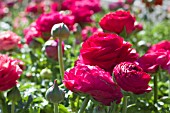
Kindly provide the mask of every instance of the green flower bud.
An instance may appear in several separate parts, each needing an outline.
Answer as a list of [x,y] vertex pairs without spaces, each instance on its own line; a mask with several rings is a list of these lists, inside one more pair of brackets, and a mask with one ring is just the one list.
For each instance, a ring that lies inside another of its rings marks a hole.
[[68,38],[70,34],[70,32],[67,26],[63,23],[58,23],[60,24],[56,24],[52,27],[51,32],[51,34],[54,39],[58,38],[64,40],[64,39],[68,39]]
[[65,92],[63,90],[59,89],[57,82],[57,80],[55,80],[53,86],[48,89],[45,96],[48,101],[54,104],[59,103],[63,101],[65,96]]
[[12,88],[7,94],[8,101],[9,100],[10,100],[15,102],[20,100],[21,99],[21,95],[19,90],[16,86]]
[[50,79],[52,76],[52,71],[50,69],[46,68],[45,68],[41,70],[40,75],[42,78],[46,79]]

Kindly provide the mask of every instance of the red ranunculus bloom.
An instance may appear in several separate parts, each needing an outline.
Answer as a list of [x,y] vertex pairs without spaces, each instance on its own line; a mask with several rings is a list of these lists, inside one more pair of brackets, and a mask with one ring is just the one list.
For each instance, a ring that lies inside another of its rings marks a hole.
[[13,48],[17,47],[20,42],[21,37],[11,31],[3,31],[5,32],[1,32],[0,35],[0,51],[4,50],[8,51],[7,50],[15,49]]
[[64,85],[70,90],[77,93],[83,93],[91,95],[96,101],[100,102],[105,105],[109,105],[112,103],[110,102],[116,101],[118,104],[121,100],[122,96],[121,90],[120,92],[120,87],[114,83],[110,74],[106,72],[102,69],[96,66],[82,65],[77,65],[77,66],[73,68],[69,71],[65,72],[64,79]]
[[112,71],[114,67],[115,66],[121,62],[125,61],[129,61],[131,62],[136,61],[137,57],[138,59],[138,54],[133,51],[132,52],[131,44],[127,42],[126,42],[119,36],[115,34],[105,33],[100,32],[100,33],[95,34],[93,35],[84,42],[80,51],[80,54],[78,62],[80,62],[89,65],[96,65],[103,69],[104,69],[107,71],[112,72]]
[[71,31],[73,28],[73,26],[75,23],[74,17],[69,15],[65,15],[58,12],[52,12],[54,13],[42,14],[36,21],[36,26],[37,24],[36,28],[40,33],[41,31],[41,34],[44,39],[48,39],[51,35],[50,36],[50,32],[54,24],[61,23],[63,22],[64,23],[68,26]]
[[155,52],[160,51],[158,50],[166,51],[170,51],[170,41],[166,40],[164,40],[160,42],[156,44],[155,44],[147,51],[148,53]]
[[150,92],[152,89],[148,84],[150,80],[151,79],[149,74],[145,73],[142,68],[137,65],[133,63],[127,62],[123,62],[115,66],[114,71],[113,69],[114,76],[118,85],[124,90],[127,91],[133,92],[135,94],[142,94],[146,92]]
[[45,8],[44,4],[40,3],[41,4],[31,4],[27,6],[25,10],[27,13],[31,13],[38,14],[44,13],[45,9]]
[[18,63],[19,63],[18,60],[15,60],[11,58],[6,55],[4,55],[0,54],[0,91],[4,91],[9,89],[13,87],[17,84],[17,78],[18,80],[20,76],[22,72],[22,71],[19,66]]
[[120,11],[112,12],[111,12],[107,14],[101,19],[99,23],[102,29],[107,31],[114,32],[118,34],[120,34],[124,29],[125,27],[127,34],[130,34],[134,29],[134,25],[135,19],[130,13],[130,12],[119,10]]
[[[43,49],[45,50],[45,53],[47,56],[48,57],[55,60],[58,60],[58,40],[49,40],[45,42],[45,45]],[[62,44],[62,51],[64,54],[64,41]]]

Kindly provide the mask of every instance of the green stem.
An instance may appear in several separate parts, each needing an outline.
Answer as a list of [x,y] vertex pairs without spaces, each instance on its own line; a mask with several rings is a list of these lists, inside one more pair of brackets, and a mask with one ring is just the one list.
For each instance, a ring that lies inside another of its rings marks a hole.
[[82,104],[82,105],[78,113],[83,113],[88,103],[90,98],[88,97],[86,97]]
[[157,79],[157,74],[155,74],[154,77],[154,103],[157,103],[158,96],[158,92]]
[[169,88],[168,86],[169,90],[169,91],[168,95],[170,99],[170,76],[168,81],[169,83]]
[[63,59],[62,46],[62,41],[63,40],[59,39],[58,52],[58,56],[60,69],[61,76],[62,80],[64,76],[64,68]]
[[54,103],[54,113],[59,113],[58,104],[57,102],[55,105]]
[[123,106],[122,113],[126,113],[127,109],[127,98],[129,97],[125,96],[124,95],[123,102]]
[[16,102],[12,101],[11,109],[11,113],[15,113],[15,103]]
[[1,106],[2,110],[1,108],[2,112],[3,113],[8,113],[6,104],[4,94],[3,96],[3,92],[0,92],[0,102]]

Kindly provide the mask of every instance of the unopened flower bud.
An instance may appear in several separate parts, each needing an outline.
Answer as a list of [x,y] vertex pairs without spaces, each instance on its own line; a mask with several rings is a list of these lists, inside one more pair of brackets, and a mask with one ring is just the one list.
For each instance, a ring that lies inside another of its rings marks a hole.
[[15,102],[20,100],[21,98],[20,92],[18,88],[16,86],[12,88],[7,94],[7,98],[10,100]]
[[70,34],[70,32],[67,26],[63,23],[58,23],[60,24],[56,24],[52,27],[51,32],[52,37],[55,39],[58,37],[58,38],[63,40],[68,38]]
[[59,103],[63,101],[65,96],[65,92],[63,90],[59,89],[57,82],[57,80],[55,80],[53,86],[48,89],[45,96],[48,101],[54,104]]
[[52,71],[50,69],[46,68],[45,68],[41,70],[40,75],[42,78],[49,79],[52,77]]

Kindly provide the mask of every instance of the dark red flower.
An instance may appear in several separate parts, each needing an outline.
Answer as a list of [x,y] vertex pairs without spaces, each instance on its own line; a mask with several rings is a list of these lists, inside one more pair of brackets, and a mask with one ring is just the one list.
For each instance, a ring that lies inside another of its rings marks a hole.
[[102,29],[107,31],[114,32],[118,34],[120,34],[124,29],[125,27],[127,34],[130,34],[134,29],[134,24],[135,20],[133,16],[129,13],[131,12],[124,11],[118,10],[120,11],[112,12],[111,12],[107,14],[101,19],[99,23]]
[[105,105],[110,105],[111,103],[111,102],[115,101],[118,103],[120,103],[122,96],[122,94],[120,90],[120,87],[114,83],[110,74],[106,72],[102,69],[96,66],[82,65],[78,65],[70,70],[70,71],[65,72],[64,79],[63,83],[68,89],[76,93],[83,93],[88,94],[93,97],[96,101],[100,102]]
[[137,57],[138,59],[138,54],[131,48],[131,44],[127,42],[126,42],[119,36],[115,34],[104,33],[100,32],[93,35],[84,42],[80,51],[80,54],[78,62],[83,63],[89,65],[96,65],[103,69],[104,69],[107,71],[112,72],[112,71],[114,67],[115,66],[121,62],[125,61],[129,61],[131,62],[136,61]]
[[149,74],[145,73],[142,68],[137,65],[133,63],[127,62],[123,62],[115,66],[114,71],[113,69],[114,76],[118,85],[123,89],[123,90],[132,92],[136,94],[142,94],[146,92],[150,92],[152,89],[148,84],[150,80],[151,79]]
[[0,91],[4,91],[9,89],[13,87],[17,84],[17,78],[18,80],[20,76],[22,72],[22,71],[19,66],[18,63],[19,63],[18,60],[15,60],[11,58],[6,55],[4,55],[0,54]]

